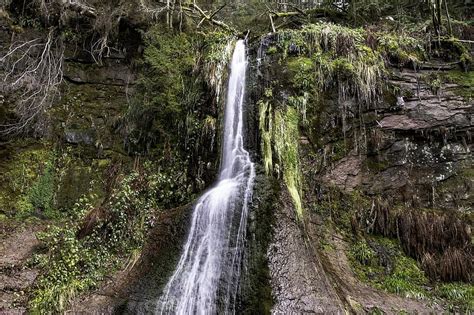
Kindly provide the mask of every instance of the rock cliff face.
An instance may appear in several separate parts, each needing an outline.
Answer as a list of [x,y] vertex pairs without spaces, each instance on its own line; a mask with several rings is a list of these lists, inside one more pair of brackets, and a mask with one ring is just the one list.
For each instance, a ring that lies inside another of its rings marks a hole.
[[295,313],[303,314],[316,313],[340,313],[344,311],[344,304],[336,291],[323,267],[323,263],[311,240],[305,232],[303,227],[296,217],[291,202],[291,198],[286,192],[282,192],[280,200],[275,210],[275,223],[273,229],[273,238],[268,248],[269,265],[272,290],[275,302],[271,312],[276,314]]
[[[311,104],[309,99],[304,110],[312,124],[308,126],[301,122],[299,147],[303,202],[306,213],[303,219],[299,218],[284,181],[283,163],[273,167],[281,184],[280,202],[275,207],[275,221],[268,253],[272,292],[274,299],[273,312],[279,314],[291,309],[294,313],[335,312],[348,309],[358,313],[377,308],[389,313],[399,309],[414,312],[433,312],[440,311],[425,304],[376,291],[361,283],[353,273],[347,256],[350,252],[348,234],[334,230],[334,221],[353,229],[360,224],[370,232],[380,222],[366,214],[374,212],[374,202],[383,200],[386,207],[412,209],[409,213],[423,217],[423,212],[456,213],[462,217],[472,206],[472,148],[473,108],[472,72],[463,72],[453,64],[436,61],[415,70],[409,68],[389,67],[384,81],[385,91],[380,102],[369,107],[361,106],[355,98],[344,100],[345,114],[341,110],[341,102],[335,91],[326,91],[320,105]],[[294,95],[301,95],[300,91],[292,89],[292,62],[311,62],[299,57],[300,50],[287,39],[289,58],[281,55],[278,36],[269,35],[260,42],[258,71],[260,75],[253,101],[266,100],[265,111],[265,117],[264,130],[260,129],[260,140],[262,144],[262,160],[267,161],[265,132],[274,128],[276,111],[287,106],[295,106]],[[352,213],[349,205],[341,208],[343,195],[354,196],[362,196],[358,210]],[[273,155],[273,164],[284,162]],[[275,146],[278,139],[272,139],[270,145]],[[333,195],[334,189],[342,193]],[[332,78],[317,78],[318,81]]]
[[[355,188],[361,188],[369,194],[389,196],[408,205],[461,210],[472,205],[471,187],[473,181],[464,175],[470,171],[472,162],[471,154],[473,146],[471,135],[473,124],[472,88],[465,86],[469,82],[453,83],[444,83],[435,92],[426,79],[437,75],[442,76],[451,73],[457,74],[459,70],[443,70],[439,71],[427,70],[414,71],[407,69],[402,70],[392,69],[388,83],[398,87],[403,94],[397,98],[388,98],[375,110],[365,114],[368,146],[366,155],[352,151],[323,172],[322,177],[323,182],[332,184],[349,191]],[[462,96],[462,91],[469,94],[467,98]],[[472,74],[465,74],[466,81]]]

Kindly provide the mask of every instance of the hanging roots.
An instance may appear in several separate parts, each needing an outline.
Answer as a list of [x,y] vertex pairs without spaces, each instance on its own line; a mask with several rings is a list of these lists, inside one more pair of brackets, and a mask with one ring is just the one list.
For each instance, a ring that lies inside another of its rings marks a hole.
[[45,122],[45,113],[51,106],[56,97],[59,96],[59,86],[63,79],[63,59],[64,49],[60,40],[55,37],[55,28],[52,28],[44,41],[39,38],[23,42],[16,42],[12,44],[6,54],[0,58],[0,71],[4,73],[0,88],[1,91],[18,94],[18,100],[15,106],[14,111],[17,117],[16,121],[0,126],[0,132],[5,135],[17,134],[27,131],[32,131],[36,133],[40,133],[44,132]]

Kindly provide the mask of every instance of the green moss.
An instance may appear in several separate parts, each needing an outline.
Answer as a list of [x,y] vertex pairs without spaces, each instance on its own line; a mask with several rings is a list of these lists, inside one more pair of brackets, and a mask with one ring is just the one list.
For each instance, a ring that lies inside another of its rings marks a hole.
[[422,299],[425,298],[427,293],[423,287],[428,284],[427,278],[415,260],[409,257],[400,254],[395,261],[395,265],[391,273],[386,277],[383,280],[379,285],[382,288],[390,292],[405,296],[405,297]]
[[19,143],[11,143],[8,148],[9,152],[0,166],[3,175],[0,181],[0,208],[7,214],[13,216],[27,216],[31,214],[36,206],[44,210],[51,210],[53,182],[52,181],[52,150],[48,144],[38,144],[32,145]]
[[442,86],[442,81],[438,73],[431,73],[427,75],[421,77],[421,80],[425,82],[429,87],[433,94],[437,95],[439,92]]
[[[327,23],[320,23],[306,26],[300,30],[285,30],[278,34],[278,42],[284,51],[296,46],[298,47],[299,57],[288,58],[288,68],[292,77],[292,82],[296,89],[311,92],[317,99],[321,92],[338,87],[339,99],[344,100],[353,96],[365,104],[369,104],[378,101],[382,93],[382,84],[385,68],[381,54],[365,45],[364,38],[367,34],[361,29],[353,29]],[[284,60],[287,55],[283,55]]]
[[346,142],[343,140],[342,140],[335,142],[332,146],[332,153],[330,157],[329,157],[331,161],[337,161],[345,157],[347,150],[346,146]]
[[147,63],[150,67],[151,72],[147,77],[143,77],[142,80],[147,81],[151,84],[155,84],[156,88],[153,94],[149,105],[156,104],[160,106],[160,114],[164,119],[163,124],[167,120],[172,121],[183,112],[184,108],[181,106],[180,97],[183,90],[183,81],[185,77],[190,74],[195,63],[195,58],[192,40],[186,33],[170,34],[158,27],[154,27],[146,34],[147,44],[144,53],[144,57]]
[[171,148],[184,156],[195,158],[193,152],[199,154],[202,146],[202,137],[207,117],[216,117],[221,104],[222,84],[226,77],[227,65],[235,42],[234,37],[228,34],[219,32],[207,34],[190,32],[186,33],[182,32],[176,33],[165,31],[158,26],[150,28],[146,36],[146,46],[144,54],[143,74],[137,84],[135,96],[130,102],[130,106],[125,118],[128,128],[128,132],[126,144],[129,151],[142,152],[149,152],[153,150],[158,156]]
[[301,195],[302,195],[301,176],[299,161],[298,145],[299,141],[299,127],[298,129],[299,116],[295,108],[291,107],[286,107],[286,109],[277,109],[275,112],[275,119],[273,132],[274,148],[279,165],[282,170],[284,180],[294,204],[298,217],[302,219],[303,211]]
[[227,69],[227,64],[231,57],[233,45],[235,39],[233,35],[223,32],[212,32],[203,37],[202,40],[204,42],[202,51],[201,51],[203,63],[202,70],[205,79],[216,94],[218,98],[222,89],[223,81],[225,77],[225,72]]
[[443,82],[449,83],[453,83],[458,85],[458,87],[454,89],[454,92],[461,96],[467,100],[471,100],[474,99],[474,71],[449,71],[439,75]]
[[368,243],[364,240],[354,244],[351,248],[349,257],[355,272],[361,280],[366,281],[378,288],[407,297],[422,299],[427,298],[429,294],[424,287],[428,285],[428,280],[418,264],[415,260],[405,255],[397,242],[386,238],[370,238]]
[[404,66],[410,63],[416,64],[426,59],[426,53],[424,49],[422,40],[404,34],[388,33],[380,32],[375,35],[378,43],[378,50],[384,55],[386,59],[399,65]]
[[[351,223],[351,219],[355,213],[360,213],[363,209],[370,208],[370,201],[364,194],[357,190],[355,190],[349,193],[342,191],[336,187],[321,187],[321,190],[325,192],[322,199],[312,205],[312,211],[318,214],[322,217],[326,224],[333,224],[343,233],[352,233],[353,227]],[[306,181],[310,181],[313,178],[307,178]]]
[[277,47],[273,46],[271,46],[267,49],[266,53],[269,55],[272,55],[276,53],[277,53],[278,50]]
[[310,58],[304,57],[295,57],[293,58],[289,58],[287,65],[291,75],[291,82],[295,89],[306,91],[310,90],[314,85],[314,66],[313,62]]
[[334,71],[339,78],[345,80],[351,80],[355,74],[355,68],[353,64],[346,58],[338,58],[333,61],[333,67]]
[[469,101],[474,98],[474,71],[469,71],[465,72],[463,71],[456,70],[452,71],[432,73],[422,76],[421,79],[424,83],[430,87],[431,91],[436,95],[446,83],[452,84],[456,84],[458,86],[451,89],[453,92]]
[[55,192],[55,185],[54,162],[50,160],[47,162],[44,170],[30,189],[28,193],[29,202],[36,211],[40,211],[50,218],[55,217],[58,215],[53,206],[53,200]]
[[62,212],[71,214],[77,201],[85,196],[91,199],[91,203],[104,197],[104,190],[107,179],[103,177],[112,160],[106,159],[92,160],[78,156],[80,151],[77,147],[68,146],[61,151],[56,161],[57,185],[55,200],[55,207]]

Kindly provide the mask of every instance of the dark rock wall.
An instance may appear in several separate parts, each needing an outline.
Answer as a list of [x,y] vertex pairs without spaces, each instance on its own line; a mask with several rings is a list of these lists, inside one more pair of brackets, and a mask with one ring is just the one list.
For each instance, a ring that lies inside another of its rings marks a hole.
[[[306,110],[312,125],[300,124],[300,137],[301,170],[304,180],[303,186],[305,211],[310,212],[314,202],[321,200],[328,189],[336,188],[348,194],[359,190],[368,201],[377,198],[387,200],[389,207],[403,206],[421,211],[425,209],[452,211],[462,214],[472,208],[472,150],[473,112],[472,89],[469,82],[473,72],[462,73],[461,80],[449,80],[450,75],[459,75],[461,69],[438,62],[423,70],[389,68],[385,85],[386,91],[380,102],[362,110],[354,99],[347,100],[346,126],[343,131],[343,119],[336,93],[326,90],[321,102]],[[343,281],[329,276],[331,262],[323,259],[309,239],[304,221],[314,229],[325,229],[321,220],[317,225],[309,221],[313,215],[309,213],[303,221],[298,218],[281,176],[279,180],[279,202],[275,204],[272,236],[267,254],[270,272],[270,280],[274,302],[272,312],[279,314],[287,312],[300,313],[336,313],[346,309],[354,310],[349,298],[340,295],[337,281]],[[260,58],[255,87],[251,92],[255,102],[261,100],[266,88],[272,88],[272,106],[288,106],[288,99],[294,92],[289,81],[290,74],[285,60],[278,54],[265,52],[275,43],[275,38],[271,34],[253,45],[254,58]],[[441,77],[441,86],[433,87],[432,78]],[[257,136],[258,142],[263,141]]]

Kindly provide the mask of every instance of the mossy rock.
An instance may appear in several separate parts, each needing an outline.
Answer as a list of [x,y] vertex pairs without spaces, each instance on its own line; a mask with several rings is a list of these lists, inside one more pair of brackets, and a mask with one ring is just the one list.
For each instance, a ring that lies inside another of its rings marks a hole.
[[3,175],[0,181],[0,210],[8,215],[27,215],[32,213],[33,209],[32,198],[38,197],[38,189],[52,189],[52,187],[41,187],[45,185],[49,186],[53,183],[47,178],[42,177],[51,166],[53,155],[53,150],[50,144],[46,143],[35,143],[24,140],[10,143],[0,152],[0,170]]
[[441,74],[440,77],[445,83],[452,83],[458,86],[454,88],[454,92],[459,95],[465,99],[469,101],[474,99],[474,71],[462,71],[456,70],[458,71],[449,71]]

